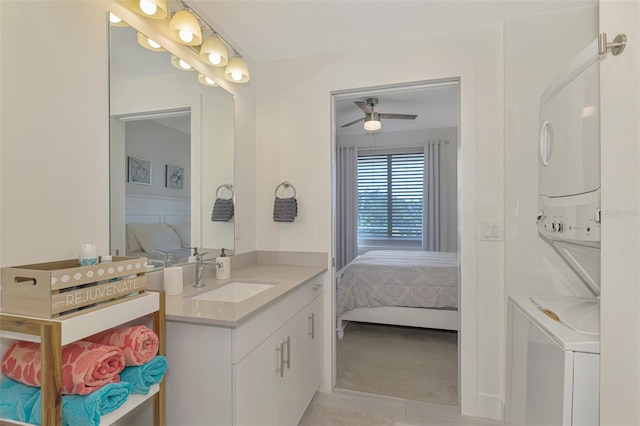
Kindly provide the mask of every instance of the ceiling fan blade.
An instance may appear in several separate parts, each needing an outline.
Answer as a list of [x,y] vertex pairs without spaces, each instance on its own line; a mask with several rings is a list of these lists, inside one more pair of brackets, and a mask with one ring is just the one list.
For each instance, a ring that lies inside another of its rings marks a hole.
[[365,120],[364,116],[363,118],[361,118],[346,124],[341,126],[342,128],[350,126],[359,122],[361,122]]
[[373,112],[369,106],[363,101],[354,101],[355,104],[366,114],[370,114]]
[[417,115],[411,114],[398,114],[384,113],[380,113],[379,115],[381,119],[413,119],[417,118]]

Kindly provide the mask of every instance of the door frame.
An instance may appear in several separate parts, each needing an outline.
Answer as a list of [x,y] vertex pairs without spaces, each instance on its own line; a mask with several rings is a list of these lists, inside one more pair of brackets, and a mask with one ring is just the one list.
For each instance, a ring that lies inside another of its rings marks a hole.
[[[332,216],[331,257],[335,259],[336,247],[336,160],[335,156],[336,144],[336,136],[335,97],[340,96],[358,94],[365,96],[369,91],[379,93],[386,90],[396,90],[454,81],[458,81],[458,130],[457,134],[458,160],[458,250],[460,262],[459,270],[458,315],[459,320],[458,341],[458,393],[461,415],[477,416],[477,361],[476,268],[477,251],[476,232],[476,196],[475,192],[476,174],[476,140],[475,135],[476,113],[476,86],[475,65],[471,63],[460,64],[459,75],[429,80],[363,88],[354,88],[330,92],[331,122],[331,196]],[[337,373],[337,347],[335,306],[336,294],[335,285],[331,285],[331,365],[331,389],[335,388]],[[330,283],[335,283],[335,267],[330,270]]]

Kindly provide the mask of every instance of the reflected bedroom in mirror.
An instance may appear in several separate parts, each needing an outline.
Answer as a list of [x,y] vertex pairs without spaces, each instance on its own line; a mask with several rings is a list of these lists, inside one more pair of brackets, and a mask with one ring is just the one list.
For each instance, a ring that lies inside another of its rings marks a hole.
[[184,61],[165,50],[151,39],[123,22],[116,26],[110,25],[110,250],[113,255],[146,257],[157,267],[186,263],[194,253],[193,248],[216,255],[224,248],[232,252],[234,248],[234,98],[210,78],[194,70]]

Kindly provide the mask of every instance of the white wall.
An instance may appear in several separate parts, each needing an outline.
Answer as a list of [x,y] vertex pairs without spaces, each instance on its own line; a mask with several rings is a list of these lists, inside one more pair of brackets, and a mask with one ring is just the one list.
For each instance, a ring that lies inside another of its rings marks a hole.
[[[0,36],[5,40],[21,33],[21,43],[4,43],[2,47],[1,104],[2,114],[0,126],[2,150],[0,174],[2,200],[0,211],[2,239],[0,243],[0,265],[5,266],[77,257],[79,244],[89,241],[96,243],[101,253],[107,252],[109,242],[108,41],[107,9],[124,7],[114,1],[79,2],[75,1],[4,1],[0,2],[1,14]],[[254,250],[255,162],[255,125],[254,86],[252,82],[245,85],[224,84],[235,97],[236,110],[235,133],[237,155],[235,160],[238,218],[245,231],[236,243],[236,251],[243,252]],[[37,55],[25,53],[29,46],[39,46]],[[30,27],[39,31],[24,31],[23,20],[28,19]]]
[[[463,294],[461,303],[463,327],[462,337],[465,351],[463,355],[462,410],[464,414],[499,418],[501,410],[503,357],[501,341],[502,331],[502,244],[477,242],[477,227],[480,222],[502,222],[502,27],[494,26],[480,30],[392,44],[380,47],[359,49],[280,60],[257,65],[256,113],[257,117],[257,196],[256,200],[257,248],[266,250],[332,251],[331,165],[332,151],[331,92],[351,89],[455,77],[461,77],[460,183],[462,188],[460,213]],[[283,180],[289,180],[297,188],[300,214],[294,223],[282,224],[271,221],[273,190]],[[332,292],[325,292],[327,307],[326,317],[331,318]],[[323,389],[327,390],[330,379],[330,365],[326,364]],[[326,334],[328,351],[334,334],[327,323]],[[389,56],[380,62],[379,48]]]
[[538,211],[538,168],[539,100],[542,93],[561,68],[598,36],[598,13],[597,6],[560,12],[513,19],[505,21],[505,177],[505,285],[507,294],[535,294],[540,295],[559,294],[591,296],[591,293],[548,243],[544,242],[538,235],[535,217]]
[[600,424],[605,425],[640,425],[640,197],[640,3],[636,1],[615,1],[605,0],[600,2],[600,31],[607,34],[610,41],[618,34],[625,33],[629,42],[620,56],[606,55],[601,62],[602,208],[602,282],[601,305],[601,413]]
[[[2,38],[12,38],[19,33],[22,39],[20,43],[2,43],[2,163],[0,168],[2,176],[2,264],[7,265],[77,257],[80,243],[95,242],[101,254],[107,252],[109,242],[108,201],[108,87],[107,44],[104,5],[91,2],[14,2],[2,1]],[[26,48],[38,45],[39,55],[26,54]],[[30,27],[39,31],[24,31],[24,20],[28,20]]]
[[[138,158],[148,159],[152,161],[151,185],[143,185],[128,183],[128,176],[121,177],[127,181],[126,188],[126,193],[171,197],[190,198],[191,175],[190,158],[190,135],[184,133],[158,123],[152,120],[136,120],[125,123],[126,143],[125,151],[127,159],[132,156]],[[183,189],[178,189],[166,187],[166,164],[184,168]]]

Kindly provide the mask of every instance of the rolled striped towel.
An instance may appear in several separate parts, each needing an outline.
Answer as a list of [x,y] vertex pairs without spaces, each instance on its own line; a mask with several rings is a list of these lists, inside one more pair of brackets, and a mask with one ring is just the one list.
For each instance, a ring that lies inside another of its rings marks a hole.
[[[72,394],[85,395],[95,391],[106,384],[119,381],[119,374],[125,367],[124,353],[118,348],[101,344],[83,341],[78,341],[65,345],[62,349],[61,368],[62,394]],[[17,341],[6,351],[2,359],[1,368],[3,374],[12,379],[29,386],[41,387],[41,372],[42,364],[40,344],[31,342]]]
[[154,331],[143,325],[122,327],[113,328],[85,338],[86,341],[117,347],[124,353],[125,363],[126,366],[137,366],[148,362],[157,354],[159,346],[159,340],[157,335]]
[[298,213],[297,200],[295,197],[283,198],[276,197],[274,201],[273,216],[273,220],[279,222],[293,222]]

